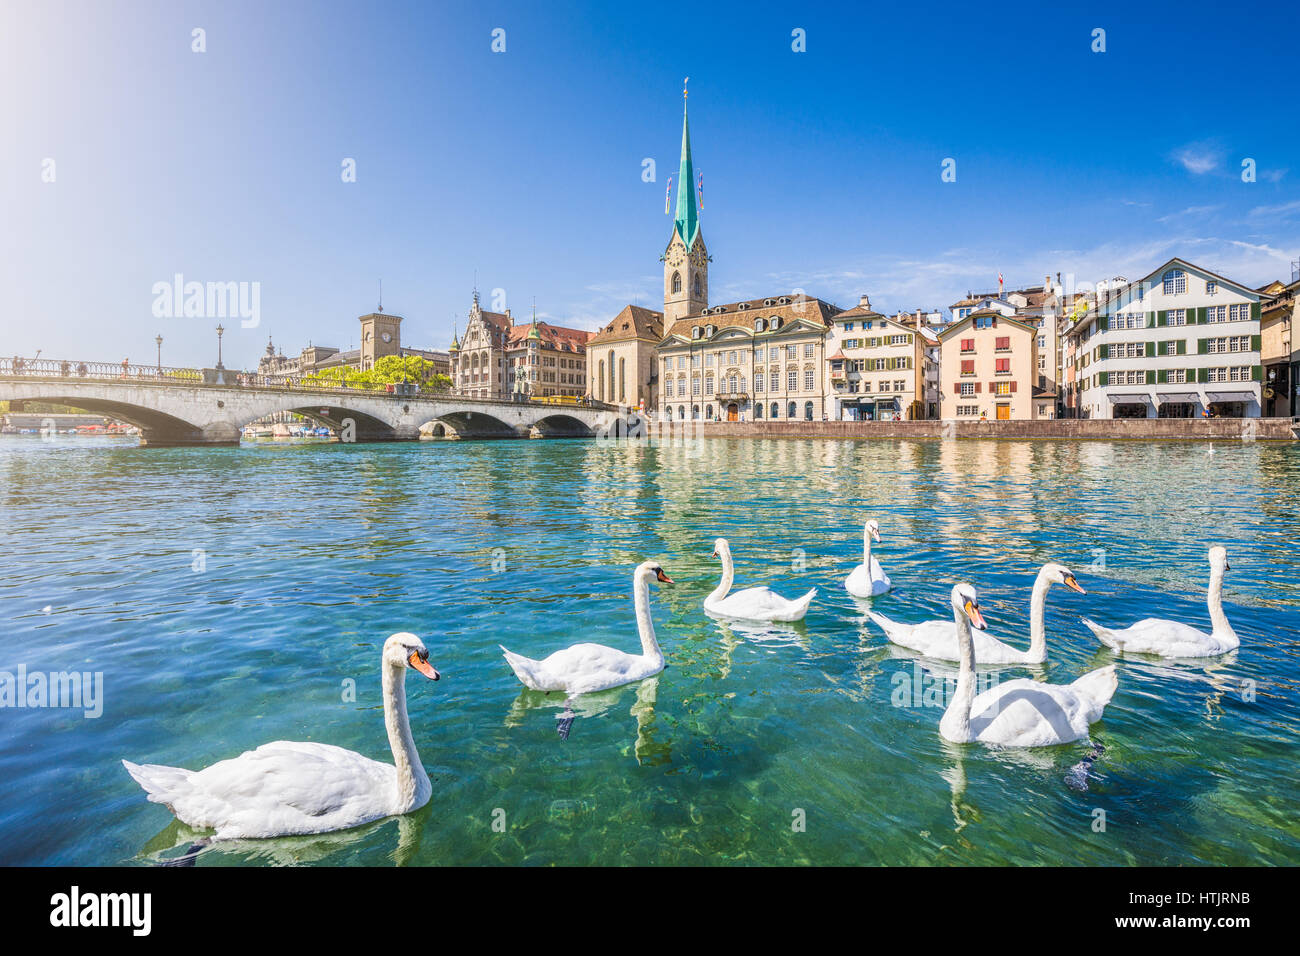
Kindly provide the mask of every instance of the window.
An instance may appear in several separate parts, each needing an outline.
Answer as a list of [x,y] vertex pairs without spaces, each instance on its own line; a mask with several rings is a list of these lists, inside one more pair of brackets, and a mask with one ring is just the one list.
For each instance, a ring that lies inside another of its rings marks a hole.
[[998,382],[994,384],[994,394],[999,396],[1010,395],[1012,391],[1010,382]]
[[738,377],[734,374],[728,377],[728,391],[730,394],[734,394],[738,393]]
[[999,358],[995,360],[995,373],[1000,375],[1005,374],[1010,374],[1011,370],[1009,358]]
[[682,284],[680,272],[674,272],[671,281],[672,293],[680,293],[682,290]]
[[973,396],[975,393],[975,387],[974,383],[961,383],[960,388],[960,396]]
[[967,416],[971,417],[979,415],[979,408],[975,405],[958,405],[956,409],[956,414],[959,416]]
[[712,367],[714,364],[714,357],[713,353],[707,353],[705,356],[705,367]]
[[697,376],[692,378],[691,385],[691,393],[696,396],[700,395],[700,389],[701,385],[700,378]]
[[786,358],[789,360],[794,360],[798,358],[797,345],[791,344],[786,346]]
[[866,393],[870,393],[872,390],[872,383],[869,381],[863,381],[862,384],[862,392]]
[[813,420],[814,405],[811,401],[805,402],[804,415],[805,420],[809,421]]
[[793,418],[797,417],[797,406],[795,402],[789,402],[787,408],[787,418]]
[[1011,347],[1009,335],[1004,337],[997,337],[995,341],[995,348],[999,351],[1009,351]]
[[728,364],[733,365],[737,364],[737,353],[734,349],[728,352]]
[[1177,309],[1175,310],[1169,310],[1166,315],[1167,324],[1171,326],[1186,326],[1186,314],[1187,310],[1183,309]]
[[706,419],[712,420],[714,416],[713,412],[714,412],[713,406],[711,404],[706,406]]
[[790,368],[787,373],[787,390],[793,391],[798,389],[798,373],[796,369]]
[[759,419],[763,418],[764,406],[762,403],[757,403],[754,407],[754,415],[755,419]]
[[1037,346],[1040,350],[1046,348],[1046,337],[1039,335],[1037,341]]
[[843,330],[847,332],[854,330],[854,322],[845,322],[843,325]]
[[962,352],[973,352],[975,349],[975,341],[972,337],[968,339],[962,339],[961,342],[960,348]]
[[809,391],[813,391],[815,387],[815,374],[814,370],[809,369],[804,372],[804,390]]
[[978,316],[973,319],[973,327],[977,329],[986,329],[994,327],[994,317],[990,316]]
[[1187,382],[1187,369],[1171,369],[1166,372],[1166,381],[1171,384],[1183,384]]
[[697,297],[701,295],[701,280],[698,274],[694,278],[694,293]]
[[1206,291],[1207,295],[1214,295],[1217,291],[1217,282],[1213,280],[1209,280],[1206,284]]
[[1145,343],[1137,342],[1130,342],[1126,343],[1114,343],[1109,346],[1108,357],[1117,359],[1124,358],[1140,358],[1145,356]]
[[694,368],[699,368],[701,365],[701,355],[697,353],[691,356],[691,366]]
[[779,404],[774,402],[770,406],[770,418],[779,418]]
[[[779,371],[775,370],[772,370],[769,376],[770,390],[777,391],[780,389],[780,380]],[[773,417],[777,417],[774,414]]]
[[1182,294],[1186,292],[1186,275],[1182,270],[1174,269],[1166,272],[1163,277],[1163,292],[1167,295]]
[[1229,306],[1229,321],[1245,321],[1250,319],[1250,305],[1247,303],[1235,304]]
[[804,346],[804,358],[813,358],[815,353],[815,347],[813,343],[806,343]]
[[1212,306],[1206,307],[1205,314],[1206,323],[1219,323],[1227,321],[1227,306],[1219,305],[1221,306]]
[[710,375],[705,378],[705,395],[712,395],[714,392],[714,379],[712,375]]
[[975,364],[974,360],[961,360],[961,375],[966,376],[975,374]]
[[772,347],[769,351],[769,361],[778,361],[780,357],[780,350],[776,347]]

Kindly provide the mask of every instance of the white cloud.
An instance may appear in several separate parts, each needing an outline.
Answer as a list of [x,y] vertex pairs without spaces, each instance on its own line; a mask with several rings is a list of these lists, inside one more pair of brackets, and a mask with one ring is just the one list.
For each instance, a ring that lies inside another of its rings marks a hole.
[[1217,168],[1220,162],[1222,150],[1213,144],[1207,143],[1193,143],[1182,147],[1173,153],[1173,158],[1192,174],[1201,175],[1209,172]]

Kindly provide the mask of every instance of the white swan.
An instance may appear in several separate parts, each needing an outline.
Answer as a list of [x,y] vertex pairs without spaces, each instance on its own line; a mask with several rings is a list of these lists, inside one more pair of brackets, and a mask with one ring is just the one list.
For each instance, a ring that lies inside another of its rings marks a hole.
[[565,691],[570,696],[604,690],[647,678],[663,671],[665,660],[656,639],[649,607],[649,582],[653,579],[668,583],[673,583],[656,561],[645,561],[634,570],[634,604],[643,653],[636,655],[594,643],[580,643],[556,652],[539,661],[518,655],[501,646],[505,658],[520,681],[529,688],[540,691]]
[[888,592],[892,586],[889,578],[871,552],[872,539],[879,542],[878,522],[873,519],[867,521],[864,527],[864,540],[863,563],[855,567],[845,580],[845,588],[852,596],[864,598]]
[[1088,737],[1089,726],[1100,718],[1118,686],[1114,663],[1093,671],[1066,685],[1047,684],[1028,679],[1018,679],[1002,683],[975,696],[974,647],[970,629],[971,623],[982,630],[985,626],[974,587],[959,583],[952,591],[952,607],[961,654],[956,690],[939,724],[941,737],[957,743],[976,742],[1015,747],[1036,747],[1056,745]]
[[1208,634],[1180,622],[1155,618],[1144,619],[1125,629],[1111,629],[1101,626],[1086,618],[1080,619],[1105,644],[1123,653],[1143,653],[1175,658],[1218,656],[1239,647],[1240,641],[1227,619],[1222,606],[1222,586],[1225,571],[1230,570],[1225,549],[1219,545],[1209,548],[1208,557],[1211,568],[1207,599],[1212,631]]
[[725,538],[717,538],[712,556],[722,558],[723,572],[719,586],[703,601],[706,612],[720,616],[745,620],[768,622],[790,622],[802,619],[818,590],[814,588],[796,600],[786,599],[766,587],[749,588],[729,594],[734,578],[734,567],[729,544]]
[[139,765],[123,760],[126,770],[148,793],[148,800],[166,805],[182,822],[194,828],[215,830],[214,840],[273,837],[320,833],[354,827],[375,820],[416,810],[429,802],[432,788],[413,741],[406,711],[405,670],[408,666],[436,681],[440,674],[429,664],[426,646],[412,633],[396,633],[385,642],[382,653],[382,678],[384,719],[395,764],[382,763],[340,747],[312,742],[275,741],[198,771],[159,765]]
[[[1051,584],[1062,584],[1080,593],[1087,593],[1078,583],[1072,571],[1061,564],[1047,563],[1040,569],[1032,589],[1030,613],[1030,643],[1027,650],[1022,650],[983,632],[972,635],[976,664],[1038,664],[1046,660],[1046,644],[1044,622],[1045,599]],[[882,628],[892,643],[914,650],[927,657],[955,661],[961,659],[956,625],[951,621],[927,621],[913,626],[898,622],[871,610],[866,615]]]

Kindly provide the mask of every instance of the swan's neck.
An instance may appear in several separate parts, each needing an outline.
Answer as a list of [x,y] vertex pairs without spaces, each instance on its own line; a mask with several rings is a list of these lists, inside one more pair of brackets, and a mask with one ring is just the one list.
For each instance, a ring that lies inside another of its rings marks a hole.
[[869,530],[864,530],[863,564],[868,574],[870,574],[871,568],[871,556],[872,538]]
[[424,805],[431,793],[431,783],[421,763],[412,736],[407,712],[405,690],[405,667],[385,664],[383,671],[383,697],[385,724],[397,774],[397,804],[404,811]]
[[1212,634],[1217,637],[1230,637],[1235,638],[1235,633],[1228,621],[1222,606],[1222,590],[1224,571],[1219,568],[1212,568],[1210,577],[1207,600],[1208,609],[1212,624]]
[[1030,645],[1027,653],[1031,662],[1040,662],[1046,660],[1045,615],[1045,602],[1051,583],[1041,571],[1032,589],[1030,615]]
[[709,599],[713,601],[721,600],[729,593],[732,587],[734,576],[734,567],[729,551],[723,551],[720,555],[723,567],[722,576],[719,584],[710,595]]
[[649,603],[649,577],[638,577],[635,583],[634,598],[638,630],[642,645],[643,655],[661,665],[664,659],[656,638]]
[[955,691],[940,723],[945,735],[950,740],[967,741],[971,740],[970,723],[970,714],[974,696],[974,686],[975,682],[973,640],[971,634],[969,621],[959,608],[954,608],[954,619],[958,641],[960,664],[959,674]]

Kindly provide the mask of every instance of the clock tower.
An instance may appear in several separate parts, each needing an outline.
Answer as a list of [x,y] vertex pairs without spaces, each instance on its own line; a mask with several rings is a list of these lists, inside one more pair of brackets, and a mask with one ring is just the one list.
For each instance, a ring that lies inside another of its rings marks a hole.
[[701,234],[692,160],[684,90],[683,128],[676,211],[672,234],[661,260],[664,264],[664,324],[665,332],[677,319],[699,313],[708,307],[708,267],[710,259]]
[[400,325],[403,317],[379,312],[360,316],[361,330],[361,339],[359,369],[363,371],[371,369],[378,358],[401,354],[400,335]]

